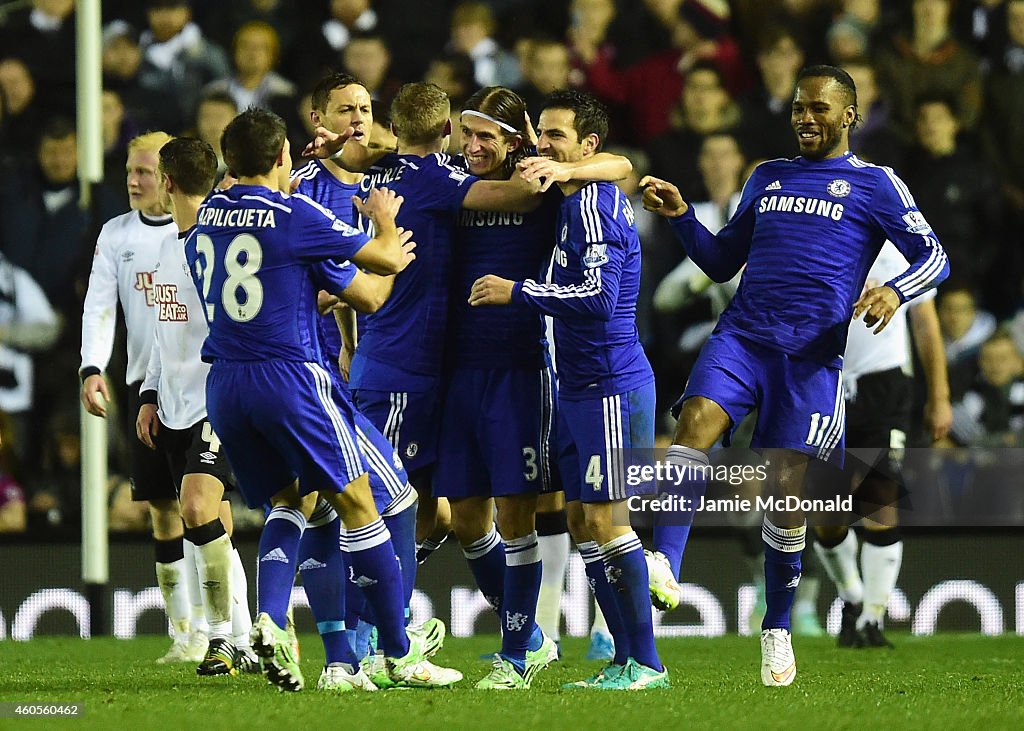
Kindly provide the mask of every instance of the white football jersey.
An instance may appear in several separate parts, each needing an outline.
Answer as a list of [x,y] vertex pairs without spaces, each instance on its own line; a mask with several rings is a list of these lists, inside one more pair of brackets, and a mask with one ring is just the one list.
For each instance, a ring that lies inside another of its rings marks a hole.
[[82,368],[95,367],[102,371],[106,369],[113,350],[117,307],[119,300],[126,318],[128,362],[125,382],[131,384],[144,380],[153,340],[153,297],[152,276],[163,237],[177,230],[171,218],[149,219],[137,211],[130,211],[107,221],[98,237],[84,305],[82,325]]
[[202,309],[203,305],[190,274],[184,252],[184,233],[175,232],[165,236],[160,249],[159,259],[153,271],[153,288],[155,304],[152,313],[155,323],[153,346],[142,391],[153,390],[157,391],[158,413],[161,423],[173,429],[187,429],[206,417],[206,379],[211,366],[200,359],[201,348],[208,333],[208,324]]
[[[849,385],[859,377],[867,374],[900,368],[909,374],[912,363],[907,320],[909,308],[934,298],[936,290],[932,289],[909,303],[899,308],[886,328],[877,335],[873,333],[874,327],[867,327],[862,318],[851,322],[843,366],[844,381]],[[863,292],[882,285],[907,269],[909,264],[901,252],[887,240],[869,271]]]

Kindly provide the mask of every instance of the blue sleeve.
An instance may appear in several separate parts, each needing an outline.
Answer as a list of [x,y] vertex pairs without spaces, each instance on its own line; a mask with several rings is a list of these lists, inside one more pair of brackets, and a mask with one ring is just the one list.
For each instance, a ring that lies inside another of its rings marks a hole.
[[303,261],[316,262],[328,259],[349,260],[370,240],[369,236],[338,219],[332,212],[304,195],[291,195],[292,215],[289,243],[295,256]]
[[880,171],[884,173],[875,188],[870,205],[871,213],[875,221],[910,263],[908,270],[885,283],[897,292],[902,304],[935,287],[949,276],[948,258],[932,229],[918,208],[907,186],[890,168],[882,167]]
[[685,214],[668,221],[690,259],[712,280],[719,283],[728,282],[738,273],[745,263],[749,254],[754,228],[754,205],[759,187],[755,180],[758,174],[756,169],[745,185],[737,208],[727,225],[716,234],[712,234],[696,217],[693,206],[689,206]]
[[434,209],[447,211],[456,216],[461,209],[463,201],[472,186],[478,179],[467,171],[451,164],[451,157],[441,153],[434,153],[431,157],[434,163],[433,174],[429,178],[430,191],[423,191],[434,199]]
[[605,321],[611,320],[617,302],[620,279],[626,252],[621,241],[610,241],[604,243],[587,245],[581,257],[583,277],[581,282],[567,285],[540,283],[529,279],[513,284],[512,302],[521,303],[542,314],[557,317],[580,317]]
[[315,287],[319,290],[323,290],[336,295],[342,293],[352,282],[356,275],[357,269],[351,262],[343,261],[328,260],[314,265],[311,271],[312,279]]

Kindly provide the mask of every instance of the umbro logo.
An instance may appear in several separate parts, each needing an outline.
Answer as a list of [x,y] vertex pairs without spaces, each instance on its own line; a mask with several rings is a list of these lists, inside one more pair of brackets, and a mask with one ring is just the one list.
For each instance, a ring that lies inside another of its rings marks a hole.
[[764,190],[769,191],[777,190],[781,190],[782,188],[781,182],[779,180],[775,180],[775,181],[766,186]]
[[216,462],[216,455],[208,451],[199,454],[200,460],[203,464],[214,465]]
[[303,571],[324,568],[326,567],[326,564],[318,561],[314,558],[310,557],[305,560],[299,567],[299,571]]
[[260,562],[271,561],[277,561],[285,563],[289,563],[288,558],[281,548],[274,548],[266,554],[260,559]]

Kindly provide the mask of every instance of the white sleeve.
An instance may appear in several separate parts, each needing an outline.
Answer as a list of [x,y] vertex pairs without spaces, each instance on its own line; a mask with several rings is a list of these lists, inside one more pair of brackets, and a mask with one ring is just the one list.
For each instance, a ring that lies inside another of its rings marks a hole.
[[52,308],[44,292],[32,276],[19,267],[12,267],[13,273],[15,297],[15,315],[13,321],[6,330],[5,343],[22,351],[31,352],[44,350],[52,346],[60,334],[61,328],[60,320]]
[[95,367],[105,371],[112,353],[115,333],[115,327],[118,299],[117,265],[113,249],[113,242],[109,240],[106,225],[101,231],[98,238],[83,309],[82,328],[81,367]]
[[[154,336],[148,362],[145,377],[140,388],[140,393],[147,391],[158,391],[162,367],[160,354],[159,339]],[[156,312],[154,309],[154,320],[156,317]]]

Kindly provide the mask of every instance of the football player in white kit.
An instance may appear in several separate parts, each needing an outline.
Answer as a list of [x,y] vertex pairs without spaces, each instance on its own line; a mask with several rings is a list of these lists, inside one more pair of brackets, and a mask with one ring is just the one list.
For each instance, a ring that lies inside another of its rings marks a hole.
[[[81,399],[88,413],[105,418],[110,394],[103,374],[112,355],[118,302],[124,311],[127,330],[128,363],[126,377],[129,393],[128,414],[137,414],[139,389],[144,378],[153,341],[153,309],[155,305],[152,276],[162,239],[177,229],[161,204],[157,179],[158,150],[171,137],[164,132],[150,132],[132,139],[128,145],[127,182],[131,210],[104,223],[98,238],[85,299],[82,324]],[[190,601],[189,574],[193,572],[184,558],[183,529],[173,481],[165,460],[141,444],[132,433],[129,438],[132,500],[149,502],[155,549],[157,579],[173,629],[174,645],[157,663],[200,661],[206,652],[206,632],[191,626],[190,614],[194,614]]]
[[178,493],[186,540],[195,547],[195,558],[209,632],[209,647],[196,672],[201,675],[236,674],[239,669],[259,672],[258,661],[247,638],[251,625],[244,568],[230,538],[232,523],[229,503],[223,501],[225,490],[233,488],[234,477],[206,414],[206,379],[209,368],[199,355],[209,328],[184,256],[183,239],[195,224],[198,207],[212,188],[217,171],[217,158],[209,144],[193,138],[175,138],[161,147],[159,170],[161,198],[166,210],[170,210],[177,230],[164,236],[153,276],[155,338],[142,388],[136,426],[138,439],[167,459]]
[[[881,450],[865,475],[854,476],[856,512],[865,517],[859,572],[857,568],[857,536],[846,526],[816,528],[815,550],[844,602],[838,643],[840,647],[893,647],[881,632],[889,596],[895,587],[902,560],[902,544],[897,518],[902,457],[911,418],[912,395],[911,364],[908,324],[913,334],[928,390],[924,418],[927,435],[937,441],[948,433],[952,420],[945,354],[934,302],[934,289],[896,312],[888,327],[878,334],[858,322],[851,323],[842,372],[846,395],[846,446],[863,459],[866,455],[856,450]],[[865,287],[869,289],[905,271],[908,262],[893,244],[886,241],[869,272]],[[845,472],[850,475],[858,470],[851,465]]]

